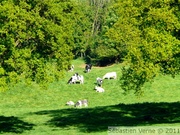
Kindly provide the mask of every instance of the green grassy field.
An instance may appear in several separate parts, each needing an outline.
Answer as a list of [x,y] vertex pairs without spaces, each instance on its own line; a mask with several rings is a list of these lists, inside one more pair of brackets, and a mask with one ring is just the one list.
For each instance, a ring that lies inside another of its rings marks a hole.
[[[58,82],[51,84],[47,90],[43,90],[34,84],[33,86],[29,87],[23,84],[18,84],[6,92],[0,92],[0,134],[11,135],[15,134],[30,135],[77,135],[86,134],[99,135],[101,134],[106,135],[108,130],[108,126],[176,126],[180,125],[180,76],[178,76],[174,79],[169,76],[158,76],[153,83],[147,83],[144,87],[144,95],[140,97],[136,96],[131,92],[126,95],[124,95],[122,90],[119,85],[119,79],[121,75],[121,63],[106,67],[93,67],[91,73],[83,73],[85,65],[83,61],[78,59],[73,61],[75,68],[74,72],[68,72],[65,78]],[[97,77],[102,77],[105,73],[112,71],[116,71],[118,76],[117,80],[104,80],[103,87],[105,89],[105,93],[96,93],[94,89]],[[86,108],[77,108],[66,106],[65,103],[70,100],[75,101],[80,99],[88,99],[90,105]],[[85,81],[82,85],[78,84],[70,85],[66,84],[68,80],[75,72],[84,75]]]

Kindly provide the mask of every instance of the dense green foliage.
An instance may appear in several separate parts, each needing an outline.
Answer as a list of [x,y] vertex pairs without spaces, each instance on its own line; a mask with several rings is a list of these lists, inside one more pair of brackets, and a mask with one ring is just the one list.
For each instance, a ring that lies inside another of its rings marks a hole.
[[96,65],[104,66],[110,64],[123,61],[127,63],[123,69],[121,84],[122,88],[126,91],[131,90],[140,91],[145,82],[152,81],[154,77],[160,73],[167,74],[171,74],[173,77],[180,72],[180,39],[179,35],[180,31],[180,5],[179,1],[169,0],[148,0],[150,1],[140,0],[137,1],[129,0],[55,0],[5,0],[0,1],[0,65],[0,89],[6,89],[9,84],[13,84],[24,80],[29,83],[34,81],[45,86],[52,82],[61,78],[70,65],[73,58],[82,57]]
[[126,59],[128,62],[128,67],[123,68],[122,84],[123,90],[136,90],[138,93],[141,88],[145,82],[150,81],[158,74],[161,72],[165,73],[169,73],[173,75],[177,74],[180,70],[180,60],[179,56],[180,52],[180,43],[179,39],[175,35],[180,29],[180,24],[178,16],[174,14],[177,10],[177,7],[171,6],[172,1],[138,1],[134,1],[129,0],[125,1],[119,1],[114,5],[115,13],[119,16],[118,20],[114,25],[108,32],[109,38],[113,39],[121,44],[125,44],[127,51]]
[[0,72],[1,76],[1,84],[0,86],[5,87],[7,83],[11,82],[15,83],[23,79],[35,81],[43,85],[54,80],[58,79],[62,75],[62,71],[66,69],[73,57],[72,53],[73,45],[73,29],[74,23],[73,19],[75,14],[77,13],[72,4],[74,4],[67,1],[61,2],[57,0],[55,1],[47,0],[43,1],[39,0],[31,1],[27,1],[23,0],[19,1],[7,0],[9,1],[2,1],[0,7],[0,15],[1,19],[0,26],[0,34],[1,38],[0,43],[0,51],[1,63],[0,61],[1,68]]

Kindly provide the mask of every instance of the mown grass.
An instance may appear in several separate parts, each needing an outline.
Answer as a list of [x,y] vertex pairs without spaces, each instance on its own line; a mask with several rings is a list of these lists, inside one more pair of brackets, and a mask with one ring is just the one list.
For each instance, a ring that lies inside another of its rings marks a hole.
[[[0,93],[0,134],[13,135],[11,134],[36,135],[44,135],[48,134],[55,135],[79,135],[88,133],[94,135],[107,134],[108,126],[163,126],[168,125],[175,126],[180,124],[180,108],[179,110],[180,102],[180,76],[178,76],[174,79],[169,76],[158,76],[153,83],[147,83],[144,88],[144,95],[140,97],[135,96],[132,91],[125,96],[119,84],[119,79],[121,75],[121,63],[106,67],[93,67],[91,73],[83,73],[85,65],[83,61],[78,59],[72,62],[75,66],[75,72],[67,72],[66,77],[58,82],[52,83],[47,90],[42,90],[36,85],[30,87],[23,84],[18,84],[8,91]],[[118,75],[117,80],[104,80],[103,87],[105,89],[105,93],[96,93],[94,89],[97,77],[102,77],[105,73],[112,71],[116,71]],[[85,98],[89,100],[89,108],[81,108],[77,109],[73,107],[66,106],[65,103],[70,100],[75,101]],[[78,84],[72,85],[67,84],[68,79],[76,72],[85,76],[85,83],[82,85]]]

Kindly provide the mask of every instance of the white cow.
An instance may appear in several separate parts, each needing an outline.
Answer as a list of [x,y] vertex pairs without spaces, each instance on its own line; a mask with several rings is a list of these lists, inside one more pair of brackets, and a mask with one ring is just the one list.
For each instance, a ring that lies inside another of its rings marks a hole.
[[95,88],[96,92],[100,92],[101,93],[105,91],[102,87],[95,86]]
[[66,105],[71,106],[72,106],[76,104],[72,101],[68,101],[66,104]]
[[117,78],[117,76],[116,72],[110,72],[106,73],[103,77],[103,79],[112,79],[110,78],[115,79]]

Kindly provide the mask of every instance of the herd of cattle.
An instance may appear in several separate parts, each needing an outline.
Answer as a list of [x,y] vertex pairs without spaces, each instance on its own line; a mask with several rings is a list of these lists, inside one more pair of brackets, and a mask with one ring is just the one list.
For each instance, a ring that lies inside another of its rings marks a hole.
[[[101,92],[105,92],[104,88],[102,88],[103,79],[116,79],[117,77],[117,76],[116,72],[109,72],[105,74],[102,78],[98,77],[96,79],[97,86],[95,86],[95,87],[96,92],[103,93]],[[76,73],[68,80],[68,84],[74,84],[78,83],[82,84],[84,83],[84,79],[83,75],[78,75],[80,74]],[[83,105],[87,107],[88,106],[88,102],[87,99],[83,99],[85,100],[80,100],[76,102],[76,105],[73,101],[69,101],[65,104],[70,106],[81,107]],[[91,71],[92,67],[92,64],[86,64],[85,68],[85,72],[87,73]],[[74,65],[72,65],[69,69],[69,71],[74,71]]]

